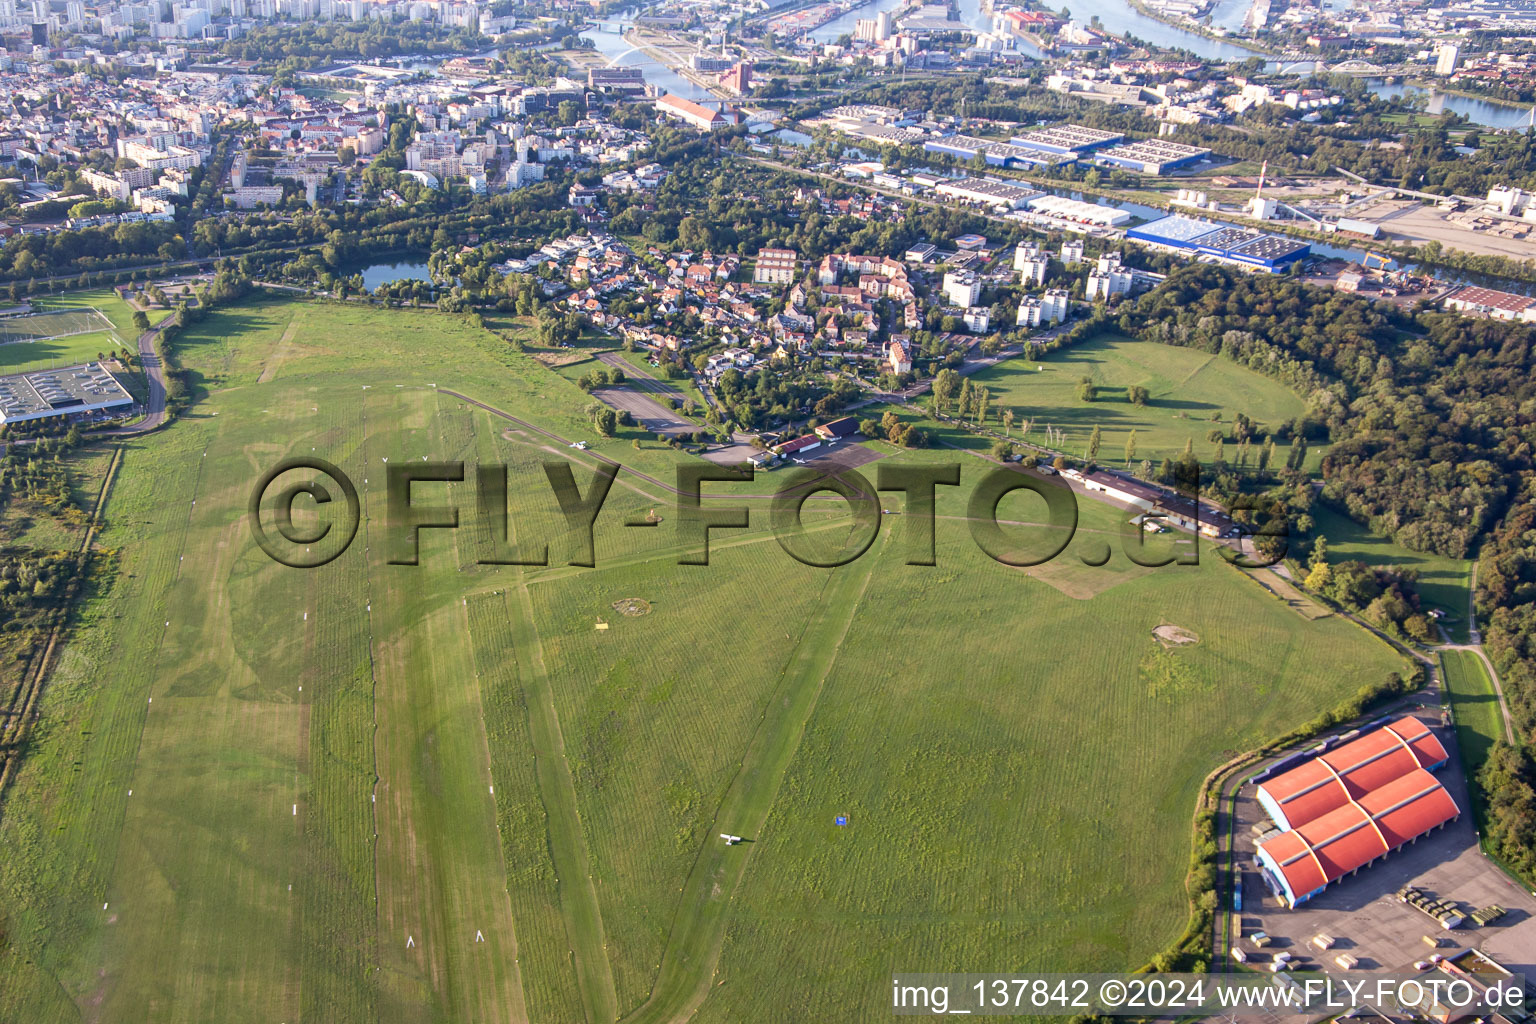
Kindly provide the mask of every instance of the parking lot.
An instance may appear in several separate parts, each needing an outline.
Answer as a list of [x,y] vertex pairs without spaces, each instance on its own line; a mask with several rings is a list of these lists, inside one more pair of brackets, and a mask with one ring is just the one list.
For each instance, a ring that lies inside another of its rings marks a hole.
[[670,437],[693,433],[705,429],[699,425],[668,409],[649,394],[623,387],[603,387],[594,389],[591,393],[594,397],[617,410],[629,412],[636,422],[650,431]]
[[[1477,948],[1513,971],[1536,975],[1536,897],[1519,887],[1483,855],[1477,844],[1467,787],[1453,730],[1435,729],[1450,754],[1450,762],[1435,773],[1462,811],[1460,818],[1330,887],[1292,911],[1268,891],[1253,864],[1254,837],[1250,826],[1266,818],[1254,798],[1254,785],[1245,785],[1239,794],[1236,842],[1243,880],[1242,948],[1251,956],[1250,965],[1263,969],[1276,952],[1289,952],[1306,967],[1338,972],[1335,956],[1346,953],[1358,959],[1356,970],[1412,972],[1415,964],[1436,953],[1448,956],[1463,948]],[[1509,911],[1500,921],[1481,928],[1469,920],[1452,931],[1394,896],[1406,884],[1414,884],[1431,895],[1456,902],[1462,915],[1494,903]],[[1274,943],[1258,952],[1247,938],[1257,931],[1268,933]],[[1325,953],[1311,943],[1321,933],[1337,940]],[[1437,704],[1418,713],[1427,720],[1438,721]],[[1426,935],[1439,943],[1433,949],[1424,940]]]

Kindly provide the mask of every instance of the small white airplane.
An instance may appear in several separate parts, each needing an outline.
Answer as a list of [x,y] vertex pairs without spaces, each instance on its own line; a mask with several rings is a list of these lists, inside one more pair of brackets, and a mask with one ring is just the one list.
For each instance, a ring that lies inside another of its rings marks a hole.
[[727,845],[734,845],[742,841],[742,837],[724,833],[720,833],[720,837],[725,840]]

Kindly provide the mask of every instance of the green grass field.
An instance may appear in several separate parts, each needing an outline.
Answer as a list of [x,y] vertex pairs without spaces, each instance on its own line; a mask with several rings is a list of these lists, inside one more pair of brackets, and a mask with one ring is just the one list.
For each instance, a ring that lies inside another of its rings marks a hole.
[[[1034,428],[1024,439],[1047,445],[1045,426],[1057,428],[1066,434],[1060,449],[1081,458],[1095,425],[1101,428],[1100,460],[1120,466],[1130,431],[1136,429],[1136,461],[1176,458],[1192,438],[1196,457],[1209,462],[1213,448],[1206,438],[1211,429],[1220,427],[1230,436],[1231,425],[1238,412],[1271,429],[1305,412],[1305,401],[1282,385],[1216,354],[1106,335],[1035,359],[1017,357],[971,376],[973,384],[986,386],[993,396],[990,408],[1013,407],[1018,421],[1031,420]],[[1125,396],[1131,384],[1147,387],[1150,401],[1144,408],[1132,405]],[[1092,379],[1099,390],[1095,402],[1083,402],[1077,395],[1079,381],[1085,376]],[[1225,453],[1229,462],[1236,459],[1236,445],[1228,442]],[[1309,465],[1315,465],[1322,454],[1316,447],[1309,454]],[[971,445],[989,448],[991,442],[973,437]]]
[[[682,456],[627,432],[594,447],[625,464],[595,530],[597,569],[572,568],[540,463],[570,460],[585,489],[593,457],[447,393],[451,388],[565,437],[591,437],[580,389],[482,330],[441,314],[260,300],[214,313],[178,341],[196,404],[166,431],[128,441],[106,509],[97,585],[58,660],[23,767],[0,810],[0,1020],[339,1021],[885,1020],[891,971],[1134,968],[1182,933],[1190,819],[1200,779],[1229,755],[1303,722],[1401,663],[1388,648],[1337,616],[1310,622],[1206,552],[1200,567],[1138,568],[1117,552],[1099,569],[1082,561],[1119,544],[1115,513],[1085,502],[1067,553],[1043,567],[1008,569],[977,551],[966,516],[969,487],[940,488],[937,567],[904,565],[908,517],[890,516],[865,556],[835,571],[800,565],[777,544],[754,497],[750,529],[714,531],[710,566],[686,566],[669,482]],[[332,460],[356,480],[366,513],[353,546],[319,570],[289,570],[255,548],[244,510],[255,477],[286,454]],[[551,545],[548,567],[485,566],[470,484],[418,484],[419,503],[453,496],[464,511],[460,530],[422,530],[419,567],[388,564],[383,462],[507,463],[514,540]],[[1039,530],[1041,510],[1016,493],[998,506],[1012,536]],[[847,526],[836,505],[807,505],[812,537],[836,539]],[[902,460],[961,460],[968,485],[988,467],[969,453],[925,451]],[[1194,645],[1165,650],[1151,632],[1169,623],[1198,635]],[[780,475],[711,491],[765,495]],[[621,526],[653,508],[664,518],[654,530]],[[726,848],[720,831],[752,840]]]
[[1485,761],[1493,744],[1503,739],[1505,734],[1497,696],[1484,664],[1475,652],[1468,650],[1448,650],[1439,652],[1446,688],[1453,709],[1458,743],[1469,774],[1474,775]]
[[[26,333],[14,327],[10,334],[24,340],[7,340],[5,324],[17,322],[0,320],[0,373],[20,373],[96,360],[98,354],[124,349],[136,350],[137,333],[132,324],[132,308],[110,288],[62,295],[33,298],[33,307],[41,313],[57,315],[45,318],[66,336],[26,341]],[[151,324],[157,324],[170,314],[169,309],[148,312]],[[132,391],[139,378],[136,372],[131,381],[125,381]],[[99,324],[104,330],[86,330]]]
[[107,316],[92,309],[63,307],[23,317],[0,319],[0,373],[17,373],[95,360],[99,354],[134,346],[134,333],[119,334]]
[[4,344],[60,338],[104,330],[111,327],[110,321],[96,311],[87,309],[49,311],[20,316],[0,318],[0,344]]
[[1440,608],[1446,614],[1440,621],[1454,642],[1467,643],[1467,619],[1471,566],[1471,561],[1453,559],[1431,553],[1413,551],[1372,533],[1365,527],[1320,503],[1313,507],[1316,531],[1327,538],[1328,557],[1331,562],[1358,560],[1374,566],[1388,566],[1412,570],[1418,573],[1417,589],[1426,608]]
[[[93,290],[32,298],[33,307],[39,310],[58,311],[92,308],[100,312],[111,322],[113,328],[127,340],[136,337],[132,322],[133,309],[127,302],[119,298],[112,288]],[[171,314],[171,310],[149,310],[146,314],[153,326]]]

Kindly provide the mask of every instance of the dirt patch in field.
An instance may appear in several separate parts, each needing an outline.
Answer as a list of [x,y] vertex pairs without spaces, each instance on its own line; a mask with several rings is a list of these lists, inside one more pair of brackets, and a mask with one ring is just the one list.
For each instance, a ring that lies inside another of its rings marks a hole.
[[612,607],[622,615],[629,617],[639,617],[649,614],[652,610],[652,605],[647,600],[636,598],[625,598],[613,603]]
[[525,353],[532,356],[536,360],[547,367],[556,368],[589,360],[593,357],[590,352],[579,350],[540,350],[524,349]]
[[1197,643],[1199,639],[1196,634],[1181,627],[1169,624],[1161,624],[1153,629],[1152,634],[1165,649],[1172,649]]

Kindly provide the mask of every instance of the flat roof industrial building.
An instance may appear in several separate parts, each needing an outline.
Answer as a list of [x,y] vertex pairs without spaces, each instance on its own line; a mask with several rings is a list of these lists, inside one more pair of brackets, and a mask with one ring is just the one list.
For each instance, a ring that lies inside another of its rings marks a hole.
[[1028,211],[1043,218],[1055,219],[1093,226],[1114,227],[1132,220],[1132,214],[1111,206],[1104,206],[1067,197],[1048,194],[1028,201]]
[[939,184],[935,191],[942,195],[1001,208],[1016,209],[1022,208],[1032,200],[1045,195],[1043,191],[1002,182],[968,177]]
[[58,369],[0,377],[0,423],[11,423],[84,413],[132,405],[134,400],[112,374],[95,362]]
[[974,159],[979,153],[989,165],[1005,167],[1021,165],[1041,167],[1051,167],[1074,162],[1075,158],[1073,154],[962,135],[955,135],[940,139],[924,142],[924,151],[941,153],[969,160]]
[[1446,789],[1430,772],[1446,763],[1449,755],[1428,725],[1410,715],[1368,730],[1352,740],[1259,782],[1257,800],[1282,831],[1258,843],[1256,859],[1265,883],[1291,908],[1317,895],[1329,885],[1369,865],[1394,850],[1459,817],[1460,810]]
[[1262,233],[1233,225],[1203,221],[1181,215],[1172,215],[1126,231],[1126,238],[1193,256],[1205,256],[1219,261],[1269,272],[1277,272],[1310,254],[1310,244],[1281,236]]
[[921,130],[870,121],[835,118],[824,122],[830,127],[845,134],[877,142],[895,145],[910,145],[924,140],[927,136]]
[[1121,133],[1069,124],[1035,130],[1013,138],[1012,144],[1044,151],[1071,155],[1080,154],[1092,149],[1122,141],[1125,136]]
[[1138,141],[1108,149],[1095,155],[1096,162],[1102,165],[1129,169],[1145,174],[1158,175],[1197,163],[1209,156],[1211,150],[1158,139]]

